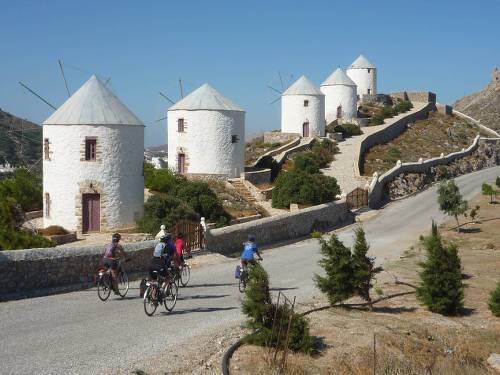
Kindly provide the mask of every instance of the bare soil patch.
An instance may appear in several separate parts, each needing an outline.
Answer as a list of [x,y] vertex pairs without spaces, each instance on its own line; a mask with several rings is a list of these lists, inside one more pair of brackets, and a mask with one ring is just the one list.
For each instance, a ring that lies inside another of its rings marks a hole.
[[382,173],[392,168],[399,159],[402,162],[416,162],[420,158],[427,159],[440,156],[441,153],[447,154],[452,152],[456,152],[469,146],[479,130],[456,116],[445,115],[437,112],[429,113],[428,119],[417,121],[412,125],[402,134],[388,143],[374,146],[364,157],[364,175],[371,176],[375,172]]

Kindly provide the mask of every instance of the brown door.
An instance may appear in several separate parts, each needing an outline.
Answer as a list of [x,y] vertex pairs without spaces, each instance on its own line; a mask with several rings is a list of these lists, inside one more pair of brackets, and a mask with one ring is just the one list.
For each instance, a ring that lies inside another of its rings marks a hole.
[[303,122],[303,137],[309,137],[309,122],[305,122],[304,124]]
[[100,231],[100,194],[83,194],[82,197],[82,232],[85,233],[92,232],[96,232]]
[[178,154],[178,173],[185,173],[185,154]]

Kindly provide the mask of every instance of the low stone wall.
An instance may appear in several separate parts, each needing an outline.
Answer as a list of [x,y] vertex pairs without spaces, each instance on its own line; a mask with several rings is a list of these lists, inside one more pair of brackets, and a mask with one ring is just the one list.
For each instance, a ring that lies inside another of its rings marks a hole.
[[405,131],[408,123],[411,123],[416,121],[425,119],[428,117],[428,113],[436,109],[434,103],[429,103],[420,110],[410,114],[404,117],[381,130],[366,137],[360,144],[358,151],[358,175],[362,175],[363,172],[364,158],[365,153],[369,151],[373,147],[378,144],[383,144],[388,142],[395,138]]
[[474,124],[479,128],[487,132],[493,136],[496,137],[500,137],[500,134],[492,129],[489,128],[481,124],[480,121],[473,118],[463,113],[453,109],[452,111],[453,115],[464,119]]
[[295,133],[284,133],[277,131],[273,132],[264,132],[263,139],[264,139],[264,143],[287,143],[292,141],[296,139],[301,136],[301,134]]
[[206,249],[228,255],[242,250],[242,244],[246,241],[249,234],[254,234],[259,245],[266,245],[280,241],[292,240],[309,235],[312,231],[317,230],[325,231],[333,228],[341,223],[352,219],[347,207],[345,200],[341,200],[304,209],[297,212],[283,214],[222,228],[209,230],[206,234]]
[[38,211],[34,211],[26,212],[25,215],[27,220],[32,220],[38,218],[42,218],[43,216],[43,210],[36,210]]
[[431,92],[426,91],[420,92],[411,92],[403,91],[401,92],[395,92],[390,94],[391,98],[405,101],[408,100],[412,102],[420,102],[424,103],[427,102],[432,103],[436,103],[436,94]]
[[184,174],[188,179],[193,180],[205,180],[203,181],[209,180],[222,182],[227,181],[227,180],[229,176],[225,174],[211,174],[191,173],[188,173]]
[[[85,288],[93,285],[94,277],[104,252],[103,246],[88,246],[79,248],[60,247],[56,248],[0,251],[0,300],[6,299],[12,294],[22,294],[35,290],[73,286],[75,288]],[[132,260],[124,265],[128,273],[143,271],[148,269],[155,241],[146,241],[138,243],[126,244],[124,249]]]
[[296,139],[276,149],[269,151],[266,153],[260,156],[253,164],[248,166],[248,167],[255,168],[259,168],[263,167],[263,162],[270,157],[273,157],[280,154],[285,151],[291,148],[295,147],[300,144],[300,137],[297,137]]
[[245,180],[246,180],[255,185],[269,184],[271,181],[271,169],[267,168],[262,169],[256,168],[246,167],[248,168],[245,168],[244,176]]
[[479,134],[467,149],[439,157],[423,161],[422,159],[414,163],[402,163],[398,161],[395,167],[394,167],[379,177],[375,173],[370,185],[369,194],[369,207],[374,208],[378,208],[382,205],[383,201],[384,187],[399,175],[405,173],[427,173],[430,169],[439,165],[446,165],[456,160],[467,156],[473,153],[478,148],[480,141]]

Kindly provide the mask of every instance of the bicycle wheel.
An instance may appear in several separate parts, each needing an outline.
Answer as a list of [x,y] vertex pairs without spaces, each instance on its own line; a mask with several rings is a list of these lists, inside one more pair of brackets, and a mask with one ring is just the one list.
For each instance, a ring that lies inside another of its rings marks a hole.
[[159,291],[157,286],[155,285],[149,285],[144,293],[144,297],[143,301],[144,305],[144,310],[146,314],[146,315],[151,316],[154,314],[157,308],[158,304],[158,299]]
[[121,297],[125,297],[129,289],[129,282],[127,273],[123,270],[121,270],[118,275],[117,285],[118,287],[118,292]]
[[245,292],[247,280],[246,279],[246,273],[242,272],[239,279],[239,289],[240,293],[244,293]]
[[164,306],[167,311],[172,311],[176,304],[178,292],[178,287],[176,283],[174,282],[169,282],[166,287],[165,290],[166,288],[164,295]]
[[187,264],[183,266],[180,276],[180,282],[183,287],[187,286],[190,279],[190,268]]
[[109,298],[111,291],[109,276],[108,273],[98,277],[97,288],[98,296],[101,301],[105,301]]

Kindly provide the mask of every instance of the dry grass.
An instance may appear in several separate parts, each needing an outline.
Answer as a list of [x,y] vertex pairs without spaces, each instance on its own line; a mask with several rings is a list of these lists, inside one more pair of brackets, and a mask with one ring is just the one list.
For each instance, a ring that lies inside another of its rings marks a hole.
[[[500,265],[500,205],[488,205],[488,197],[479,196],[470,202],[471,206],[480,205],[479,223],[462,225],[468,232],[458,233],[454,231],[454,220],[449,220],[439,228],[444,240],[458,244],[463,267],[465,290],[465,314],[457,317],[447,317],[432,313],[420,306],[413,293],[384,301],[375,305],[373,313],[360,309],[335,308],[315,312],[309,315],[311,332],[318,340],[318,353],[311,357],[299,354],[289,355],[285,374],[373,374],[373,336],[376,335],[376,374],[424,375],[429,374],[456,375],[494,374],[485,361],[492,352],[500,353],[500,319],[494,317],[487,307],[488,296],[498,280]],[[424,258],[425,252],[418,241],[401,256],[400,260],[385,266],[386,272],[380,273],[374,286],[382,291],[384,296],[413,290],[411,287],[394,284],[394,278],[414,285],[418,283],[418,263]],[[267,352],[261,348],[245,346],[235,353],[235,361],[231,360],[232,374],[273,374]],[[316,296],[311,302],[300,308],[305,310],[326,305],[327,301],[323,296]],[[361,302],[356,297],[351,302]]]
[[428,119],[417,121],[402,134],[390,142],[382,145],[375,146],[365,155],[364,166],[364,175],[371,176],[376,170],[379,174],[388,170],[394,166],[398,160],[405,162],[416,162],[419,158],[428,159],[434,157],[438,157],[442,153],[446,154],[458,151],[469,146],[474,138],[477,134],[478,130],[455,116],[447,116],[437,112],[429,114]]

